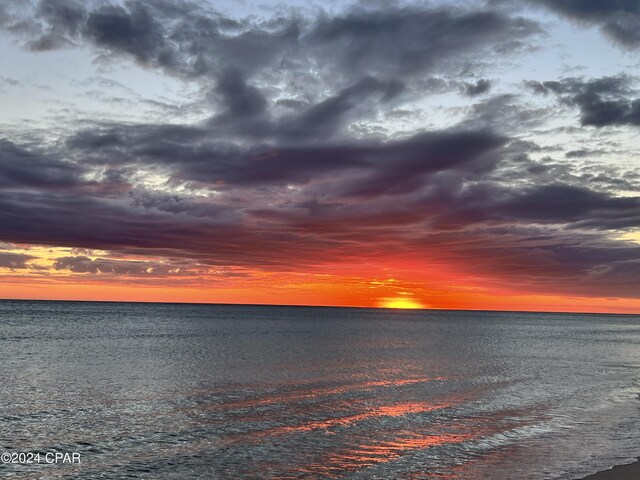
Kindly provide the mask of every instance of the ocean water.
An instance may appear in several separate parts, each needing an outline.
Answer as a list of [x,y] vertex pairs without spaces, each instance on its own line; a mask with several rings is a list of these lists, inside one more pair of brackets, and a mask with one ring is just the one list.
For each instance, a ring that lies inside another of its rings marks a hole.
[[1,478],[284,479],[342,478],[363,479],[575,479],[640,455],[640,316],[384,310],[290,307],[0,301],[0,448],[1,452],[80,453],[80,463],[0,464]]

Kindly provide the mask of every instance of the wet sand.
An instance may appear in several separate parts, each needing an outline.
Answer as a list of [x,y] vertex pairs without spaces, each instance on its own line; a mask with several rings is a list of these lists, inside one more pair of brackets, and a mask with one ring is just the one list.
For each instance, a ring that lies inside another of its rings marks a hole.
[[599,472],[595,474],[586,477],[581,480],[636,480],[640,479],[640,461],[636,461],[635,463],[617,466],[611,469]]

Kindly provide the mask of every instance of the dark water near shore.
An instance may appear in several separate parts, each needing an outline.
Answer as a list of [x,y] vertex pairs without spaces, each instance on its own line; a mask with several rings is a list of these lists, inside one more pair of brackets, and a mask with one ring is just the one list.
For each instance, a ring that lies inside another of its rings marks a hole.
[[640,316],[577,315],[485,312],[403,311],[320,308],[0,301],[0,451],[80,452],[81,465],[0,465],[0,478],[295,479],[302,478],[407,479],[574,479],[640,455]]

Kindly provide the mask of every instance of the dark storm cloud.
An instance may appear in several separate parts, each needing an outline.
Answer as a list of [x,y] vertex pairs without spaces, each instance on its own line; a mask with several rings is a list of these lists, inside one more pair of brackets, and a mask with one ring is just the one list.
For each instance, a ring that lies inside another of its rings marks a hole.
[[480,177],[480,181],[472,183],[454,178],[445,183],[445,178],[436,178],[415,201],[414,208],[421,209],[431,212],[428,219],[440,229],[454,230],[494,223],[506,225],[547,225],[551,227],[557,225],[567,229],[614,230],[640,226],[640,197],[617,197],[585,187],[556,182],[519,188],[515,188],[496,182],[489,182],[486,175]]
[[[161,0],[146,2],[131,0],[118,4],[89,4],[72,0],[41,0],[33,16],[15,17],[31,26],[23,31],[33,49],[72,45],[90,45],[102,54],[130,58],[146,67],[162,69],[166,73],[213,84],[207,88],[206,102],[219,106],[208,124],[212,140],[242,137],[250,144],[269,139],[304,140],[325,140],[336,135],[359,118],[367,118],[391,104],[406,90],[414,95],[421,90],[422,73],[432,70],[443,72],[467,70],[492,55],[513,51],[542,30],[535,22],[493,11],[453,8],[422,8],[415,6],[380,5],[372,7],[356,6],[339,15],[322,14],[314,16],[291,13],[268,20],[234,19],[192,3]],[[275,79],[280,79],[298,98],[271,100],[269,90]],[[469,95],[487,92],[491,85],[485,80],[463,86]],[[277,117],[273,107],[286,104],[292,109]],[[260,150],[254,144],[246,150]]]
[[572,19],[598,25],[604,33],[621,44],[628,47],[636,47],[640,45],[640,1],[636,0],[531,0],[535,3],[544,5]]
[[176,194],[166,194],[143,190],[135,189],[129,192],[132,207],[151,212],[162,212],[177,215],[185,215],[192,218],[229,219],[235,215],[229,206],[199,201],[196,199],[186,197]]
[[578,231],[567,231],[562,228],[552,228],[512,224],[497,226],[482,226],[461,231],[445,232],[426,236],[416,241],[416,247],[439,252],[436,260],[446,265],[458,265],[472,275],[492,271],[495,286],[505,281],[513,288],[525,288],[528,292],[573,294],[637,298],[638,264],[640,260],[640,250],[635,243],[609,240],[599,235],[588,234]]
[[[373,259],[395,255],[411,255],[417,265],[425,261],[431,266],[456,266],[469,274],[492,277],[507,282],[512,286],[522,285],[531,291],[599,295],[637,297],[637,263],[640,259],[640,251],[634,243],[614,241],[599,233],[583,233],[593,227],[580,222],[590,222],[604,228],[620,226],[617,219],[625,215],[638,224],[638,198],[627,202],[621,210],[615,198],[604,195],[582,207],[579,202],[594,192],[583,192],[574,199],[558,198],[554,189],[575,195],[571,186],[561,185],[534,187],[525,192],[496,184],[467,187],[463,182],[449,183],[442,177],[433,179],[428,192],[418,197],[397,197],[393,202],[374,200],[365,204],[316,202],[304,205],[312,215],[294,209],[288,212],[283,209],[256,212],[262,220],[270,219],[284,231],[320,235],[327,241],[325,247],[329,252],[336,241],[341,245],[340,258]],[[529,213],[525,204],[531,204],[548,194],[551,199]],[[355,251],[343,246],[357,245]],[[368,241],[373,235],[375,243]]]
[[521,48],[525,39],[542,31],[535,22],[521,18],[513,18],[494,11],[478,11],[447,8],[425,9],[414,7],[354,7],[346,13],[338,16],[323,15],[316,19],[295,14],[264,21],[234,19],[192,3],[160,0],[149,2],[130,0],[120,5],[104,5],[91,10],[86,4],[72,0],[41,0],[33,18],[26,16],[18,20],[30,26],[26,31],[32,37],[35,30],[41,33],[28,41],[33,50],[47,50],[83,41],[112,54],[129,56],[141,64],[164,69],[175,74],[191,77],[223,73],[233,68],[249,74],[267,66],[306,70],[312,65],[330,72],[336,68],[353,79],[368,75],[383,77],[412,74],[441,65],[453,55],[464,56],[467,63],[472,62],[471,51],[491,47],[500,54]]
[[168,62],[172,61],[172,51],[166,48],[166,43],[163,26],[154,16],[150,10],[141,3],[129,2],[127,8],[117,7],[104,7],[88,14],[84,32],[85,36],[97,45],[115,51],[119,51],[129,54],[142,63],[148,63],[153,60]]
[[374,155],[379,158],[376,169],[368,175],[350,185],[345,194],[349,196],[362,197],[403,194],[409,193],[421,187],[425,176],[439,171],[463,169],[474,171],[492,170],[499,159],[498,155],[491,157],[484,156],[504,144],[507,140],[488,132],[443,132],[437,135],[431,134],[422,134],[401,142],[376,149]]
[[[14,239],[16,243],[24,243],[118,251],[127,254],[162,256],[195,259],[204,264],[222,266],[244,266],[255,268],[289,269],[292,261],[301,268],[318,261],[332,244],[331,239],[302,239],[301,235],[283,231],[275,226],[258,226],[243,223],[240,219],[214,218],[201,216],[185,215],[127,204],[125,197],[118,202],[86,197],[61,197],[41,192],[16,195],[0,195],[0,221],[2,238]],[[80,265],[69,264],[63,267],[90,268],[80,261]]]
[[325,138],[341,128],[348,115],[353,115],[354,111],[358,111],[362,117],[364,113],[371,113],[378,106],[378,102],[385,103],[399,95],[403,89],[403,83],[398,80],[382,81],[373,77],[366,77],[352,85],[343,89],[335,95],[314,105],[303,111],[299,115],[285,118],[281,127],[286,137],[292,137],[296,138],[302,137]]
[[[256,185],[276,183],[305,182],[314,176],[329,172],[364,166],[366,149],[345,145],[307,145],[301,146],[241,145],[225,141],[207,141],[206,136],[195,131],[185,130],[186,135],[173,137],[170,128],[148,126],[128,131],[119,129],[96,135],[87,131],[69,141],[82,155],[85,151],[93,163],[126,166],[140,166],[160,167],[171,173],[174,178],[197,182],[207,185]],[[351,154],[355,149],[356,155]]]
[[209,96],[217,97],[223,110],[211,118],[207,124],[209,128],[208,134],[209,138],[216,137],[246,139],[252,143],[262,140],[266,141],[297,144],[328,140],[333,137],[340,136],[348,125],[357,120],[369,118],[382,109],[389,107],[404,91],[404,83],[396,79],[383,80],[373,77],[367,76],[315,103],[289,100],[280,100],[275,103],[276,107],[286,106],[292,110],[275,117],[272,106],[259,89],[247,84],[245,78],[237,71],[222,76],[221,81]]
[[558,81],[536,82],[527,83],[535,92],[545,94],[554,92],[565,104],[578,107],[581,114],[581,125],[586,126],[592,126],[601,127],[615,125],[640,125],[640,100],[631,86],[631,79],[623,76],[616,77],[604,77],[596,79],[586,80],[578,78],[566,78]]
[[0,252],[0,267],[4,268],[15,269],[24,269],[28,268],[27,261],[38,258],[30,255],[13,253]]
[[[501,173],[502,179],[515,181],[525,179],[540,185],[564,184],[577,187],[586,187],[594,192],[607,193],[614,191],[640,192],[640,175],[632,168],[614,166],[606,160],[596,160],[596,156],[605,153],[614,158],[626,154],[622,152],[603,151],[599,153],[595,151],[578,151],[579,155],[570,155],[571,161],[557,160],[551,157],[544,157],[538,161],[524,160],[519,166]],[[527,175],[523,177],[522,173],[526,171]],[[589,161],[582,161],[583,157]]]
[[615,198],[603,193],[594,191],[587,188],[560,184],[537,186],[523,192],[518,192],[493,211],[498,214],[502,213],[510,216],[513,221],[524,221],[528,220],[538,223],[551,223],[566,224],[575,223],[582,226],[603,229],[615,229],[631,227],[640,225],[640,198],[632,197]]
[[[3,238],[21,239],[15,243],[49,244],[79,248],[100,249],[146,249],[163,248],[183,253],[190,250],[205,252],[207,243],[211,247],[214,243],[214,238],[231,237],[242,229],[216,218],[183,217],[170,213],[133,205],[124,197],[116,201],[83,195],[63,196],[42,191],[8,195],[0,195],[0,225]],[[184,243],[190,237],[192,241]]]
[[241,118],[258,114],[264,112],[267,106],[267,101],[258,89],[247,84],[243,74],[239,71],[236,70],[227,72],[221,76],[215,89],[215,93],[221,96],[222,100],[222,104],[225,108],[224,117]]
[[363,72],[373,75],[405,75],[431,68],[449,56],[469,53],[469,48],[480,48],[490,43],[494,45],[495,50],[504,52],[521,47],[519,41],[541,31],[536,23],[522,18],[511,18],[492,11],[458,11],[450,9],[430,10],[420,10],[413,7],[380,9],[359,7],[342,16],[321,18],[304,40],[314,47],[323,47],[322,51],[330,62],[334,62],[342,72]]
[[[303,269],[350,258],[379,258],[395,251],[464,266],[472,265],[475,273],[528,281],[530,288],[554,287],[556,291],[593,294],[610,290],[618,295],[634,296],[628,282],[638,281],[633,264],[638,261],[638,248],[608,240],[605,234],[591,233],[588,243],[575,240],[586,229],[594,232],[640,225],[640,204],[638,198],[618,198],[588,188],[556,183],[520,189],[501,184],[498,166],[507,160],[501,152],[506,139],[486,133],[448,132],[354,150],[366,160],[353,175],[343,174],[297,192],[278,189],[268,194],[269,206],[253,184],[239,186],[219,196],[202,199],[134,190],[115,198],[96,197],[88,189],[74,189],[74,195],[62,195],[56,189],[20,190],[0,195],[0,230],[3,240],[19,243],[51,244],[70,247],[111,250],[132,254],[189,258],[207,265],[256,267],[276,270],[289,268],[292,263]],[[121,264],[110,259],[92,260],[83,255],[58,261],[56,268],[91,274],[147,275],[148,267],[156,275],[173,275],[149,263]],[[361,197],[358,201],[344,197],[344,188],[356,186]],[[332,156],[328,150],[315,152],[319,159]],[[308,155],[290,159],[292,166]],[[406,183],[417,177],[417,186]],[[368,191],[362,191],[363,178]],[[606,286],[596,284],[604,278]],[[371,177],[382,183],[372,184]]]
[[62,161],[57,158],[38,153],[32,152],[5,139],[0,139],[0,186],[6,188],[31,187],[49,189],[68,188],[78,184],[78,177],[81,170],[77,165]]
[[[163,166],[177,177],[212,185],[253,185],[303,183],[328,175],[343,173],[349,170],[359,170],[361,177],[349,190],[351,195],[375,195],[408,191],[420,184],[422,176],[442,170],[453,169],[479,169],[495,164],[499,157],[483,160],[482,155],[502,145],[507,140],[487,131],[445,131],[415,135],[406,139],[383,142],[370,140],[353,140],[343,143],[307,143],[303,145],[289,144],[244,147],[233,143],[207,141],[207,134],[196,131],[186,131],[184,136],[171,136],[171,129],[149,126],[145,128],[114,130],[97,134],[85,132],[70,140],[69,145],[88,155],[92,162],[136,166]],[[316,115],[335,119],[343,108],[339,106],[326,109],[323,103]],[[309,122],[303,129],[311,129],[310,123],[317,123],[320,129],[325,123],[320,117],[312,121],[306,117]],[[386,85],[382,91],[389,91]]]
[[[291,45],[297,38],[296,23],[294,19],[273,24],[250,25],[207,10],[195,3],[158,0],[147,2],[131,0],[118,4],[102,4],[93,9],[87,3],[70,0],[41,0],[33,17],[28,15],[16,16],[5,21],[5,25],[14,26],[12,30],[30,36],[29,47],[34,50],[49,50],[72,44],[87,43],[111,54],[128,56],[142,65],[164,69],[175,74],[191,77],[222,71],[231,66],[249,70],[273,61],[275,55]],[[15,25],[23,25],[19,30]]]
[[305,105],[296,104],[296,112],[288,112],[277,117],[273,113],[272,107],[259,89],[248,84],[243,74],[237,70],[223,74],[208,96],[215,99],[221,107],[221,111],[213,116],[203,125],[102,125],[80,131],[67,139],[67,145],[74,150],[80,150],[93,161],[115,164],[128,162],[135,154],[149,155],[161,163],[178,161],[184,164],[204,162],[218,158],[223,169],[226,157],[238,158],[271,155],[274,145],[283,144],[286,151],[286,145],[307,145],[341,135],[346,126],[355,120],[366,118],[384,105],[393,102],[403,91],[403,83],[397,80],[381,80],[371,77],[364,78],[317,103]]
[[81,3],[74,0],[42,0],[38,6],[36,11],[37,15],[45,21],[49,26],[46,32],[39,37],[29,43],[29,47],[35,51],[44,51],[57,49],[72,44],[71,38],[77,36],[86,18],[86,14]]
[[510,225],[506,226],[470,229],[462,232],[447,232],[429,236],[416,240],[416,247],[437,250],[444,264],[466,265],[469,274],[477,274],[486,271],[492,271],[496,279],[506,280],[512,288],[524,287],[530,292],[576,294],[636,298],[640,259],[640,250],[635,243],[608,240],[596,235],[572,231],[554,230],[531,226]]

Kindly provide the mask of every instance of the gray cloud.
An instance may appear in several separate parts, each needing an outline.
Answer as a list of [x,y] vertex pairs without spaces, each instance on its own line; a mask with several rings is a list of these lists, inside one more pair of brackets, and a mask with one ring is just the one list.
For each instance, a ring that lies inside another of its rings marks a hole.
[[572,19],[598,25],[606,35],[623,45],[627,47],[637,47],[640,43],[640,2],[634,0],[531,0],[535,3],[544,5]]
[[264,112],[267,106],[267,101],[261,93],[256,88],[246,84],[245,78],[241,72],[236,70],[227,72],[221,76],[214,91],[222,98],[222,103],[225,107],[225,111],[222,118],[238,118],[242,119],[247,116],[255,115]]
[[326,57],[342,71],[351,72],[355,70],[371,75],[408,74],[432,68],[450,55],[468,54],[470,45],[475,49],[492,44],[495,50],[505,52],[518,47],[518,40],[528,37],[541,31],[536,23],[522,18],[510,18],[494,11],[457,11],[452,9],[420,10],[413,8],[392,8],[385,10],[361,8],[355,8],[344,16],[321,18],[308,35],[307,40],[311,46],[329,48],[334,52]]
[[326,67],[328,75],[336,69],[354,79],[364,76],[391,76],[412,74],[443,65],[442,59],[453,55],[464,56],[467,62],[472,62],[471,51],[489,47],[501,53],[520,48],[523,40],[542,31],[535,22],[522,18],[513,18],[494,11],[479,11],[448,8],[428,9],[413,7],[354,7],[344,14],[335,16],[323,15],[315,19],[295,14],[266,21],[234,19],[192,3],[163,0],[148,2],[129,0],[120,5],[105,5],[92,10],[85,4],[72,0],[41,0],[33,18],[26,16],[13,20],[30,24],[29,33],[40,31],[40,35],[30,39],[30,48],[37,50],[47,50],[75,43],[86,43],[114,54],[128,56],[143,65],[162,68],[169,72],[189,77],[223,73],[233,68],[249,74],[267,66],[307,69],[313,65]]
[[575,223],[582,226],[603,229],[611,229],[631,227],[640,225],[640,198],[613,198],[609,195],[591,190],[589,188],[558,184],[551,184],[538,186],[512,196],[501,205],[492,210],[494,214],[501,211],[511,217],[513,221],[529,220],[534,222],[568,224]]
[[640,125],[640,98],[636,97],[635,91],[631,87],[631,79],[624,76],[617,76],[586,80],[575,78],[566,78],[558,81],[536,82],[529,82],[529,86],[536,92],[545,94],[551,92],[558,95],[564,103],[579,108],[581,115],[581,125],[586,126],[592,126],[601,127],[615,125]]
[[499,155],[485,156],[495,150],[507,141],[490,132],[476,131],[474,132],[443,132],[439,134],[425,134],[414,137],[406,141],[376,149],[374,155],[380,158],[374,171],[360,180],[356,180],[346,191],[346,196],[367,197],[394,194],[405,194],[417,190],[425,183],[425,176],[444,170],[465,170],[474,172],[492,170],[500,159]]
[[493,82],[488,79],[481,79],[474,83],[465,83],[463,87],[464,87],[464,93],[469,96],[476,96],[484,94],[489,92],[493,86]]
[[6,188],[15,187],[35,187],[55,189],[72,187],[78,184],[78,177],[82,169],[76,165],[38,152],[32,152],[5,139],[0,139],[0,185]]
[[[86,131],[71,140],[68,145],[90,155],[94,163],[129,165],[161,165],[181,178],[220,187],[227,185],[252,185],[302,183],[325,176],[356,169],[361,177],[353,191],[364,195],[366,190],[403,191],[403,182],[416,183],[423,175],[441,170],[464,168],[482,168],[481,156],[505,141],[488,131],[447,131],[420,134],[401,140],[382,141],[352,139],[347,142],[306,142],[303,146],[292,143],[245,147],[234,143],[206,141],[207,133],[187,129],[181,136],[182,129],[176,129],[176,136],[171,135],[174,129],[154,126],[140,127],[136,129],[117,129],[95,135]],[[335,117],[341,113],[325,110],[325,104],[321,104],[319,116]],[[323,128],[323,120],[316,118],[319,128]],[[383,188],[383,183],[390,187]]]
[[11,253],[5,252],[0,252],[0,267],[12,269],[24,269],[28,268],[27,261],[37,258],[33,256],[24,254]]
[[382,81],[373,77],[365,77],[356,83],[340,91],[336,95],[326,99],[304,110],[300,114],[284,118],[281,127],[286,137],[291,138],[309,137],[316,138],[326,138],[343,126],[346,119],[357,111],[362,117],[364,113],[372,113],[382,103],[388,102],[399,95],[404,88],[403,83],[397,80]]
[[[70,187],[72,196],[44,184],[36,190],[22,186],[0,196],[0,222],[3,241],[119,251],[128,254],[178,257],[209,265],[273,269],[310,268],[349,257],[376,258],[389,250],[434,255],[446,264],[473,265],[475,274],[528,280],[530,289],[547,287],[553,276],[556,290],[576,293],[616,290],[616,295],[634,295],[628,284],[633,278],[639,249],[607,239],[606,231],[640,225],[640,204],[637,198],[616,198],[604,192],[557,182],[518,189],[501,181],[512,162],[506,139],[489,133],[448,131],[388,143],[283,151],[283,158],[258,160],[267,162],[264,171],[239,173],[228,167],[229,186],[216,196],[201,198],[130,188],[106,197],[83,185]],[[92,274],[146,275],[149,267],[157,276],[171,272],[146,263],[124,264],[86,259],[81,256],[59,261],[57,268]],[[298,188],[294,191],[279,182],[284,176]],[[576,241],[584,231],[591,231],[588,241]],[[325,165],[321,159],[329,158],[338,163]],[[350,165],[351,173],[341,164],[341,158]],[[158,165],[148,156],[146,165]],[[608,285],[596,286],[604,278]],[[313,180],[306,187],[301,181]]]
[[599,156],[607,152],[602,150],[597,149],[593,150],[587,149],[579,149],[577,150],[572,150],[565,153],[565,158],[587,158],[592,157]]
[[193,265],[185,262],[167,263],[163,263],[150,261],[101,258],[92,259],[83,255],[76,255],[58,258],[54,263],[53,268],[57,270],[67,270],[76,273],[81,273],[97,275],[111,275],[133,277],[168,276],[179,276],[201,274],[202,272],[195,269]]

